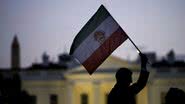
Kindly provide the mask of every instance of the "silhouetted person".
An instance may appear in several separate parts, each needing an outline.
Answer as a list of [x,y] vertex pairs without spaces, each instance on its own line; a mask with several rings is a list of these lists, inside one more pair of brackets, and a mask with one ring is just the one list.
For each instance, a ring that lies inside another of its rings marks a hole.
[[129,69],[125,68],[120,68],[117,72],[115,76],[117,81],[117,82],[110,92],[108,96],[108,104],[135,104],[135,98],[136,94],[138,94],[145,86],[147,82],[149,76],[149,72],[147,71],[146,66],[148,60],[146,56],[147,55],[141,54],[140,53],[141,61],[141,70],[139,78],[137,82],[131,85],[130,85],[132,82],[132,73]]
[[170,88],[165,97],[165,104],[185,104],[185,92],[182,90],[178,88]]

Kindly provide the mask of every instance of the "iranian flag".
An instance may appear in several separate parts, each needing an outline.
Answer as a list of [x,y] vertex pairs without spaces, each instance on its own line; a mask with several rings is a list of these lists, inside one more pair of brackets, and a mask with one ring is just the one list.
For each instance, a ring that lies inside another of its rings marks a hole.
[[97,11],[86,24],[80,31],[77,35],[73,41],[70,51],[70,55],[74,56],[86,69],[90,75],[97,69],[99,65],[101,65],[106,58],[119,46],[128,38],[127,34],[124,31],[114,19],[102,4]]

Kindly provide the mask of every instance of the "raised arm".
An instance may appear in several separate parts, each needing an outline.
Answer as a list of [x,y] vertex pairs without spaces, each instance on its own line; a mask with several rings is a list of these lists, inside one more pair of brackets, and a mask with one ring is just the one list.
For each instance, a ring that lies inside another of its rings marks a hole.
[[146,65],[148,61],[148,60],[145,54],[141,54],[140,52],[141,62],[141,69],[138,81],[131,86],[131,91],[132,89],[133,93],[137,94],[139,92],[145,87],[148,80],[149,75],[149,71],[148,73]]

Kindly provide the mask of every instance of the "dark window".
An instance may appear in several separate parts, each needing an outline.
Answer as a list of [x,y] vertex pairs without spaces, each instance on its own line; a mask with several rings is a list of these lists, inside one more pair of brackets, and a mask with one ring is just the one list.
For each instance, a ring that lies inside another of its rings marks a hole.
[[85,94],[81,94],[81,104],[88,104],[88,95],[84,93]]
[[134,96],[134,104],[137,104],[137,96],[138,95]]
[[108,104],[108,97],[109,93],[106,93],[105,96],[105,104]]
[[33,95],[31,95],[31,103],[29,104],[36,104],[37,100],[37,97]]
[[56,94],[51,94],[50,97],[50,104],[58,104],[58,99]]
[[160,98],[161,100],[161,104],[165,104],[165,100],[166,92],[161,92]]

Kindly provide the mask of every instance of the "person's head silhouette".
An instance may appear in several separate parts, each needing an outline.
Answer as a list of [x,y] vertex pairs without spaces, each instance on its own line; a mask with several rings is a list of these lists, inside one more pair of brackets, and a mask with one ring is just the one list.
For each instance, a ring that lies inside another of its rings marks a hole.
[[170,88],[165,97],[165,104],[185,104],[185,93],[182,89],[176,88]]
[[129,86],[132,81],[132,72],[127,68],[120,68],[116,73],[115,78],[116,76],[117,84],[118,84],[126,86]]

